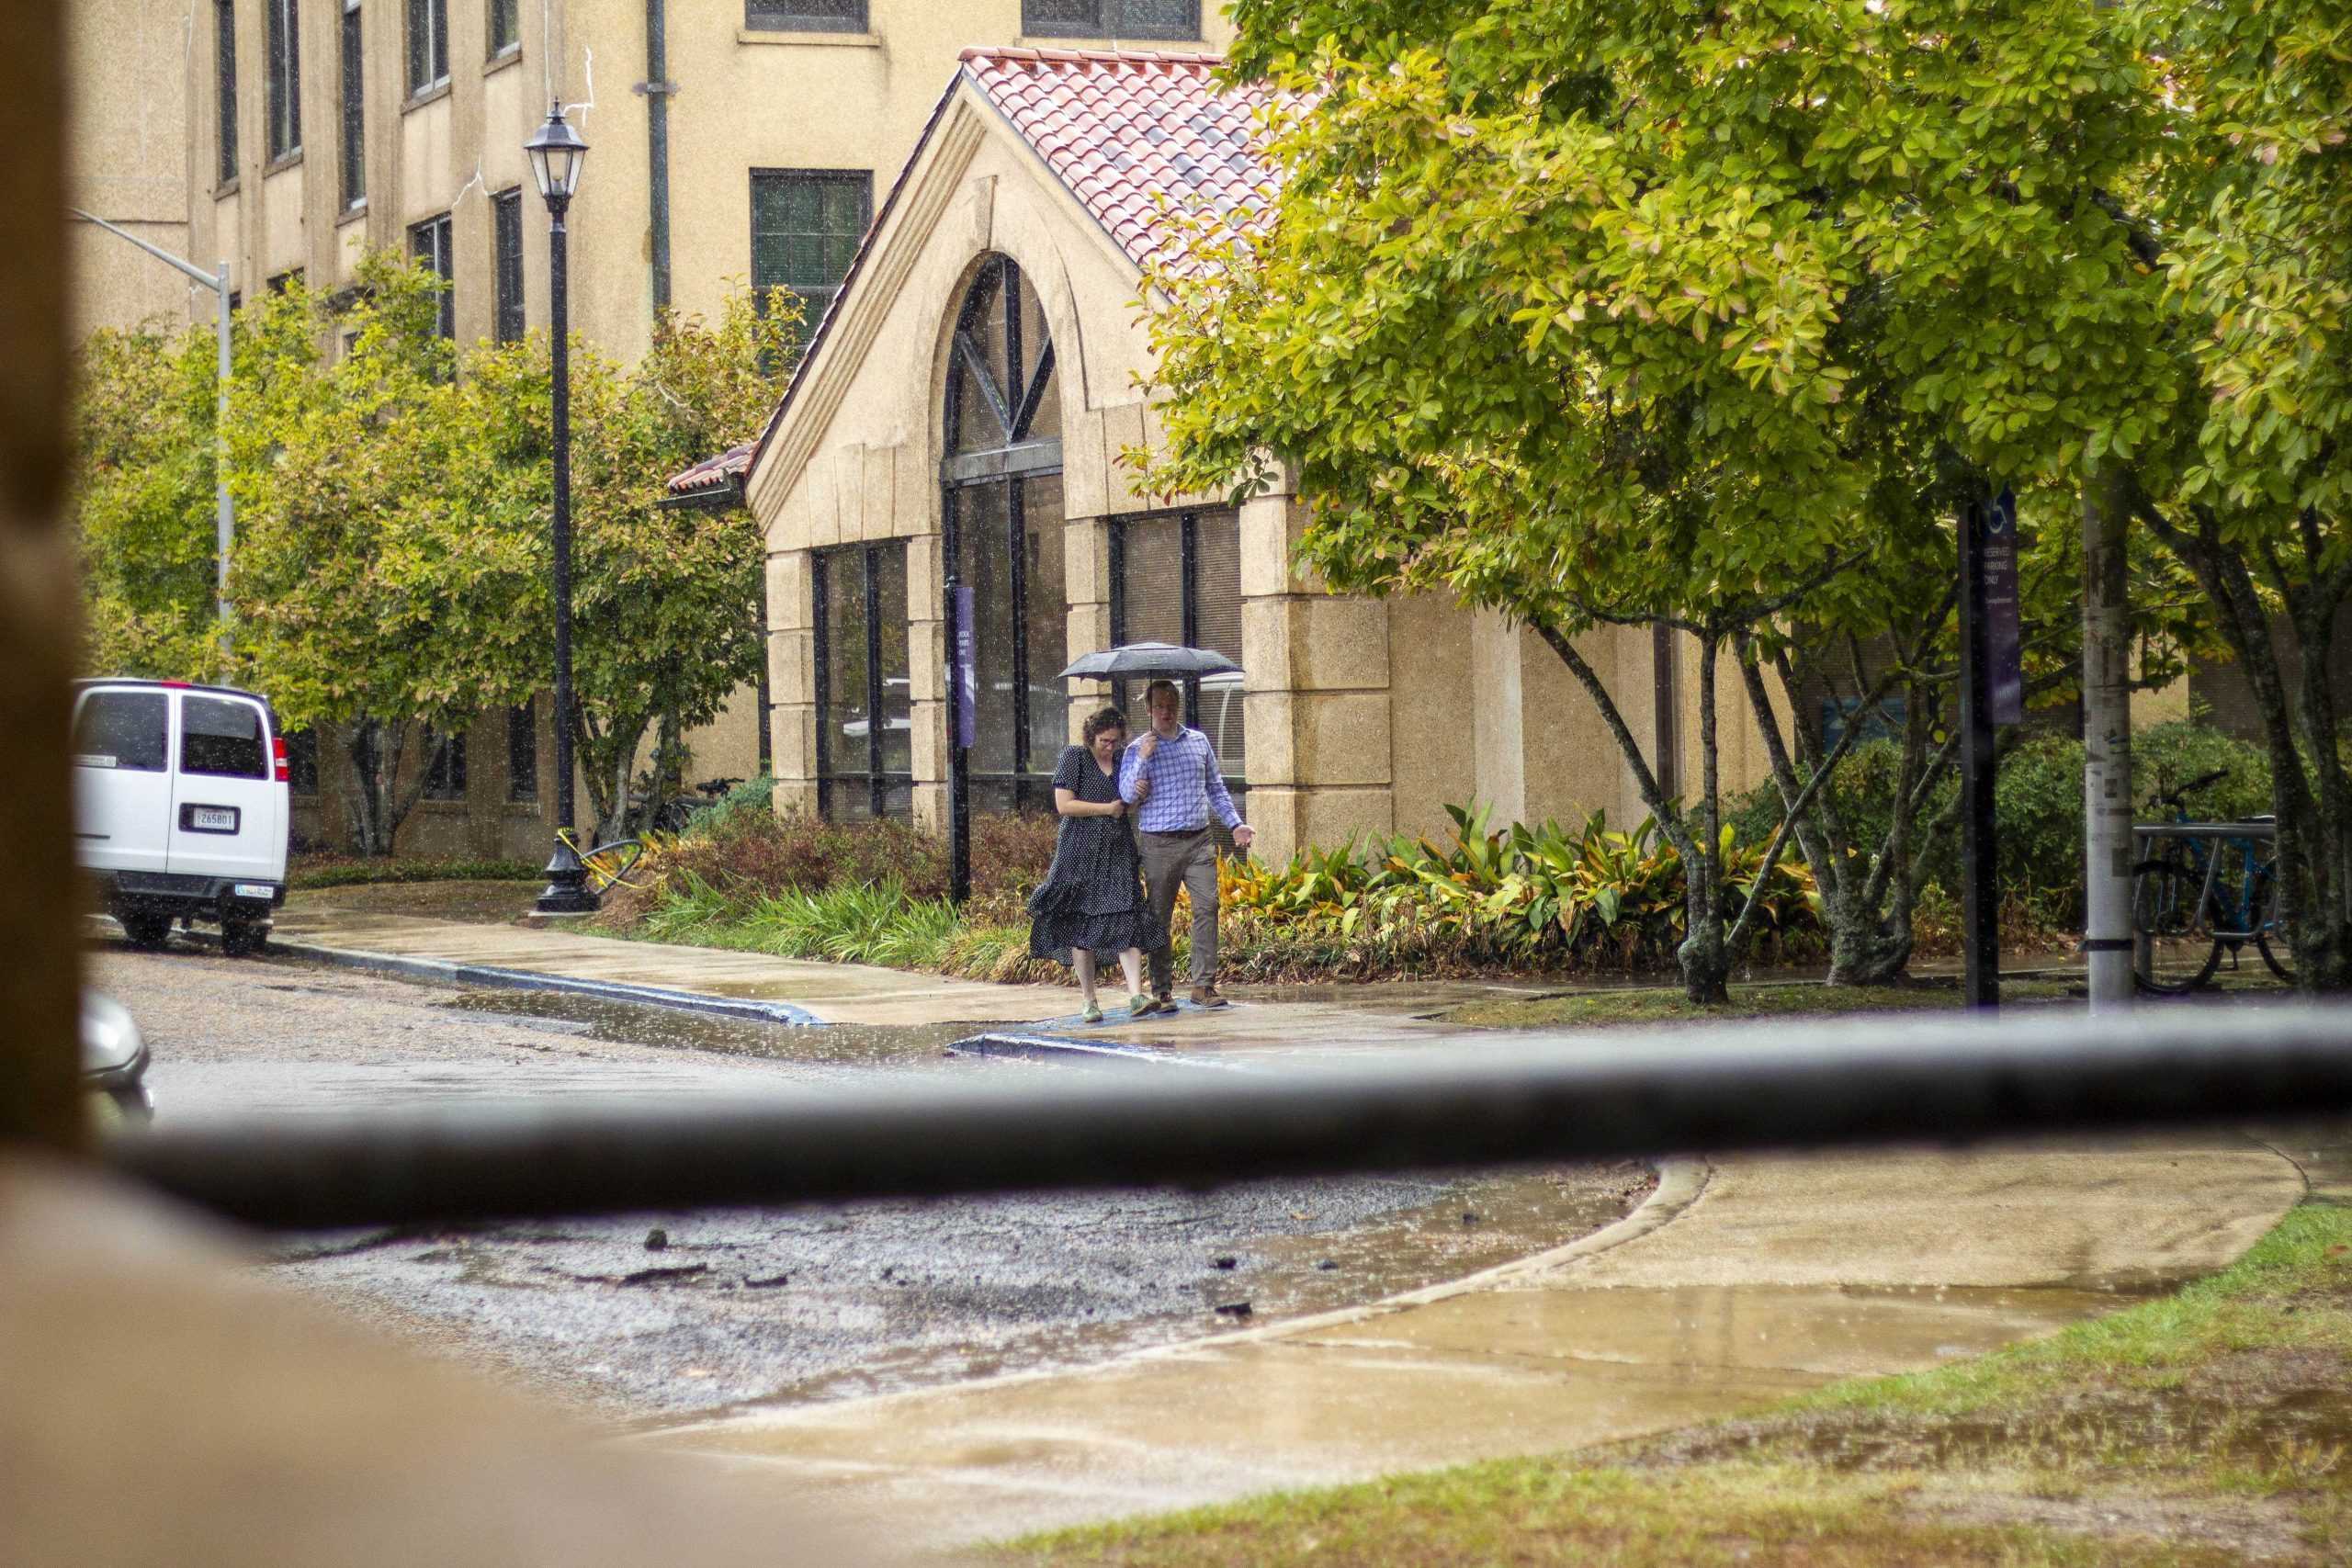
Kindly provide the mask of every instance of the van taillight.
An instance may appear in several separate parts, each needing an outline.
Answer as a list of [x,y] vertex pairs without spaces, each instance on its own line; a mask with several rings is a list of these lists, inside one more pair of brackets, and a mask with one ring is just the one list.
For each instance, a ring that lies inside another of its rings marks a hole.
[[275,782],[289,783],[289,773],[286,740],[282,735],[273,735],[272,739],[272,755]]

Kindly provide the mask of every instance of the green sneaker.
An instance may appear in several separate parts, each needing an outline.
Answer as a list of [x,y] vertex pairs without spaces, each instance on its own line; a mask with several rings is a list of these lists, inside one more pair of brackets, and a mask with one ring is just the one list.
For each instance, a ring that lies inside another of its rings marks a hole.
[[1090,1001],[1085,1007],[1081,1014],[1081,1022],[1088,1024],[1096,1024],[1102,1021],[1104,1015],[1100,1006]]
[[1135,994],[1130,1000],[1130,1019],[1148,1016],[1159,1010],[1161,1005],[1153,998],[1144,994]]

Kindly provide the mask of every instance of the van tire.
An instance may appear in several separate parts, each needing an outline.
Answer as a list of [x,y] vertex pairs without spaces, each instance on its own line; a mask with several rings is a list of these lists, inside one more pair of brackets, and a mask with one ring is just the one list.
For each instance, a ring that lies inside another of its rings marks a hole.
[[263,951],[269,929],[267,925],[240,920],[223,921],[220,950],[226,957],[252,957]]
[[144,950],[160,950],[166,945],[173,920],[170,914],[144,910],[120,912],[117,917],[132,946]]

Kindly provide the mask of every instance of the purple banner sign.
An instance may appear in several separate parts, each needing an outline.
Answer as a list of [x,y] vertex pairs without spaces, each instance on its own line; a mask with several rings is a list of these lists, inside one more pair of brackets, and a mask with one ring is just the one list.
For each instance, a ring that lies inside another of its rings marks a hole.
[[955,673],[958,699],[956,746],[967,751],[976,746],[977,727],[976,715],[978,688],[975,647],[975,615],[974,591],[970,585],[959,584],[954,589],[956,622]]
[[2016,501],[2012,491],[2007,485],[1984,505],[1982,557],[1984,573],[1989,717],[1995,725],[2015,725],[2023,720]]

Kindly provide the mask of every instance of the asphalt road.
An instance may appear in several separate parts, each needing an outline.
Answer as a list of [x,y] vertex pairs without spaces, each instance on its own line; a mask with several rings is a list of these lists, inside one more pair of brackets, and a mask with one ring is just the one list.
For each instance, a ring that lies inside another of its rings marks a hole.
[[[1647,1190],[1647,1172],[1621,1166],[1468,1176],[1258,1183],[1205,1192],[1138,1191],[662,1214],[267,1239],[260,1266],[276,1278],[452,1354],[621,1420],[656,1422],[764,1401],[803,1401],[947,1382],[999,1371],[1080,1365],[1130,1349],[1379,1298],[1551,1247],[1614,1220]],[[144,955],[116,945],[96,953],[92,980],[132,1009],[155,1055],[150,1080],[164,1121],[284,1117],[414,1101],[616,1093],[816,1096],[883,1075],[1050,1074],[1085,1068],[942,1056],[957,1026],[891,1031],[795,1030],[510,994],[466,993],[279,959],[226,960],[194,948]]]

